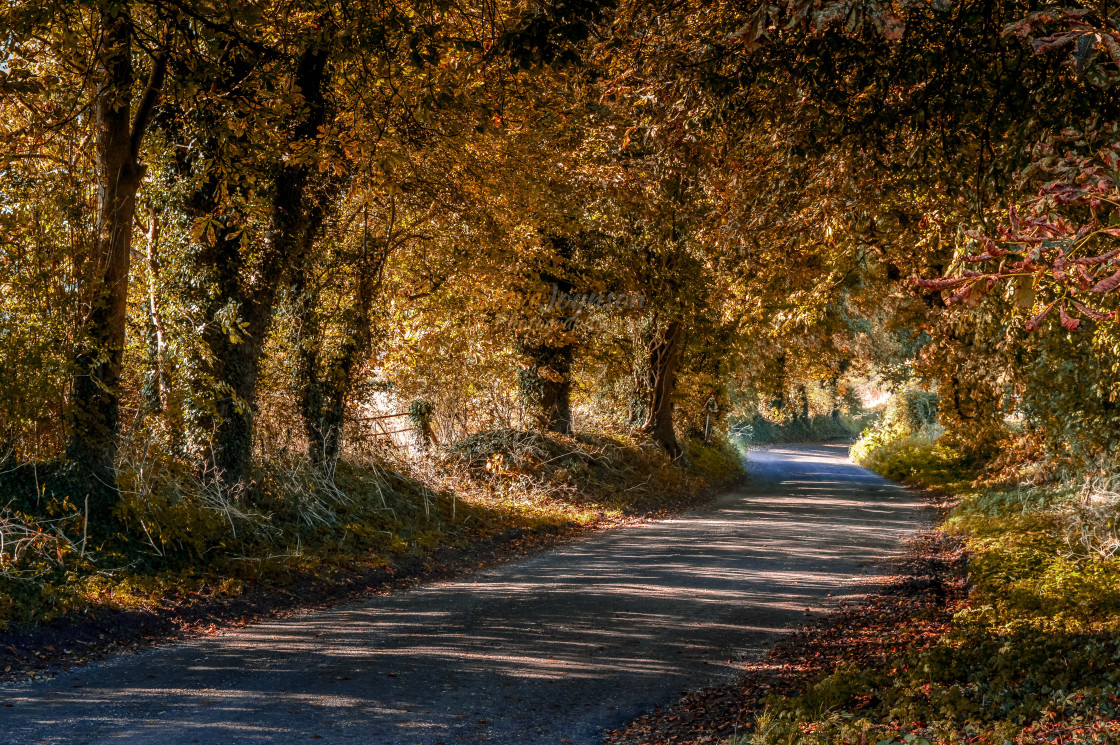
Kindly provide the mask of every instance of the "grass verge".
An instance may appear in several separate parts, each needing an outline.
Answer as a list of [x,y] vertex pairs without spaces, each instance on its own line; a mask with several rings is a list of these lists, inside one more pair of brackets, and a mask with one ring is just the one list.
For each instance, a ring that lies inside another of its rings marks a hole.
[[1120,499],[1110,484],[1092,483],[1081,489],[972,488],[968,463],[949,447],[910,433],[860,456],[864,463],[920,488],[932,499],[948,499],[939,529],[923,537],[926,546],[940,549],[910,552],[909,567],[880,594],[857,608],[835,613],[785,641],[734,685],[698,691],[612,735],[611,745],[644,745],[718,743],[722,745],[895,745],[1112,743],[1120,741],[1120,536],[1116,514]]
[[298,463],[270,463],[257,470],[257,491],[251,503],[233,502],[192,476],[150,466],[121,473],[126,495],[118,507],[118,532],[102,540],[77,541],[82,515],[67,499],[27,499],[0,515],[0,533],[7,537],[0,567],[0,674],[35,675],[56,666],[99,656],[119,645],[148,644],[184,631],[205,631],[298,607],[332,602],[377,588],[402,585],[424,576],[447,576],[625,519],[675,511],[701,502],[713,487],[731,482],[741,475],[738,456],[728,448],[689,443],[688,464],[671,463],[657,447],[633,439],[588,434],[571,437],[504,430],[482,433],[436,453],[419,464],[369,459],[344,460],[330,479]]
[[961,541],[970,555],[968,570],[970,590],[934,643],[873,665],[843,665],[808,685],[799,696],[770,699],[750,737],[730,740],[729,745],[857,743],[928,745],[943,743],[1111,743],[1120,738],[1120,566],[1116,553],[1115,509],[1110,517],[1093,503],[1112,498],[1099,492],[1064,489],[973,489],[967,486],[967,465],[949,446],[910,437],[870,453],[863,461],[888,477],[899,478],[917,486],[947,488],[960,500],[942,522],[943,533]]

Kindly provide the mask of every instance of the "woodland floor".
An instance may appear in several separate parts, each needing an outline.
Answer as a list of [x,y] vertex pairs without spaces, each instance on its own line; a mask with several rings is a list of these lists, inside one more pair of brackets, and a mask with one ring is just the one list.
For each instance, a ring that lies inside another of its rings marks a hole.
[[[467,576],[324,610],[304,612],[75,669],[50,680],[13,682],[0,689],[0,742],[281,743],[313,740],[385,744],[474,742],[517,743],[589,743],[688,690],[714,685],[702,700],[731,699],[727,685],[745,672],[773,690],[842,654],[844,606],[865,602],[899,607],[950,591],[942,581],[914,579],[894,593],[891,578],[880,576],[904,540],[932,516],[915,495],[848,463],[844,446],[769,448],[752,454],[751,482],[684,516],[629,525]],[[669,727],[645,742],[703,741],[695,732],[733,732],[734,721],[725,717],[692,722],[677,734],[670,714],[650,718],[633,730]],[[763,658],[782,637],[818,612],[838,608],[807,641],[801,633]],[[913,577],[932,577],[923,565],[909,572]]]

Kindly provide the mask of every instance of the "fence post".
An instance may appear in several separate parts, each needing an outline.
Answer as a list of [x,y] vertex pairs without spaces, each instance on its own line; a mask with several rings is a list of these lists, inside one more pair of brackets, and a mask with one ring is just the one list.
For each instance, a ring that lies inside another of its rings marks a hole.
[[425,399],[418,399],[409,404],[408,415],[411,423],[418,447],[426,451],[436,444],[436,440],[432,426],[432,415],[435,407]]

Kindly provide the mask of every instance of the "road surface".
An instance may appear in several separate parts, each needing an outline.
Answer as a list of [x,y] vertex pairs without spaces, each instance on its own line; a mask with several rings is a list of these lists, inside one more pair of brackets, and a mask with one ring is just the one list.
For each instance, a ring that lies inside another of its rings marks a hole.
[[0,687],[0,743],[7,745],[102,743],[201,745],[320,743],[391,745],[490,743],[497,745],[595,745],[604,731],[676,698],[682,690],[735,676],[739,664],[766,651],[780,635],[806,621],[806,609],[825,610],[841,598],[866,592],[879,563],[900,548],[900,541],[926,521],[913,494],[849,463],[843,446],[774,447],[751,453],[749,482],[695,513],[610,530],[513,564],[482,570],[472,576],[349,605],[265,622],[216,637],[200,638],[92,664],[54,679]]

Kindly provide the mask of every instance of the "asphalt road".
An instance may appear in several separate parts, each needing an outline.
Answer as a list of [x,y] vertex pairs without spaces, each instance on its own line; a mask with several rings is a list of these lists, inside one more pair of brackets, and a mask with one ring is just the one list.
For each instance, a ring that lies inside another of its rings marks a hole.
[[500,745],[599,744],[601,732],[673,700],[685,689],[734,676],[741,661],[760,655],[784,632],[806,621],[806,609],[825,610],[841,598],[867,592],[879,562],[900,548],[900,539],[926,521],[912,494],[848,462],[844,446],[775,447],[751,454],[751,481],[701,510],[677,518],[627,526],[572,543],[515,564],[480,571],[473,576],[324,611],[317,611],[93,664],[55,679],[0,687],[0,744],[97,743],[226,745],[311,742],[386,745],[493,743]]

